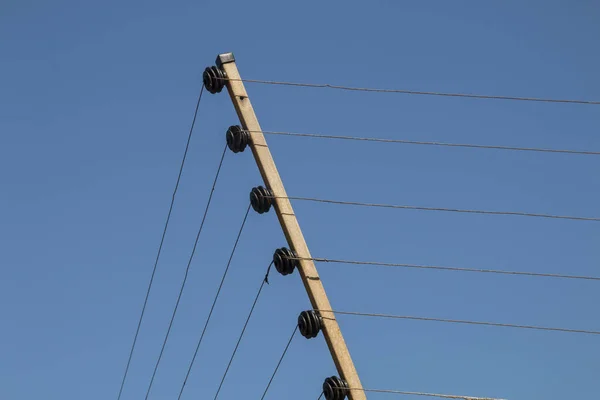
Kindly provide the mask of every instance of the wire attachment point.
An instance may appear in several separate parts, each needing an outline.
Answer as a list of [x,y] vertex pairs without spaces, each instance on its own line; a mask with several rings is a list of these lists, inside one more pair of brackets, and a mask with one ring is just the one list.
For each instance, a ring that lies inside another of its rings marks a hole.
[[243,152],[249,143],[250,141],[250,135],[248,131],[244,130],[238,125],[233,125],[228,128],[226,135],[226,141],[227,145],[232,152],[235,153]]
[[284,276],[293,273],[294,269],[298,267],[298,262],[297,257],[294,251],[284,247],[277,249],[274,253],[273,258],[273,262],[275,266],[277,271]]
[[308,339],[315,338],[322,329],[322,318],[315,310],[311,310],[301,312],[298,318],[298,327],[302,336]]
[[225,85],[226,77],[225,72],[221,69],[215,66],[205,68],[203,75],[203,82],[205,87],[211,94],[220,93]]
[[253,188],[250,194],[250,200],[252,208],[258,213],[261,214],[265,213],[269,211],[273,202],[273,197],[272,192],[268,189],[262,186],[257,187]]
[[327,378],[326,378],[323,384],[323,393],[326,400],[341,400],[345,399],[349,391],[349,387],[346,381],[336,376],[332,376]]

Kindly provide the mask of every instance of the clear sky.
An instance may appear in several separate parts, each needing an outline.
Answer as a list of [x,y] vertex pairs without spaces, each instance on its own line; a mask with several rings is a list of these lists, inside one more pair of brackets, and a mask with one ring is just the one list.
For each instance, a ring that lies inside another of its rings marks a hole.
[[[108,400],[116,398],[178,170],[203,71],[222,52],[234,51],[242,77],[371,87],[600,100],[600,5],[593,1],[343,1],[264,2],[4,0],[0,5],[0,241],[0,316],[0,398],[8,400]],[[267,137],[289,195],[398,204],[600,216],[600,157],[329,141],[303,138]],[[600,336],[339,316],[340,325],[365,387],[497,397],[518,400],[600,397]],[[600,224],[592,222],[349,207],[293,202],[313,256],[323,257],[600,276]],[[600,150],[600,107],[352,92],[246,84],[263,129],[449,142]],[[318,266],[334,309],[600,330],[598,282],[325,264]],[[143,399],[168,323],[224,143],[225,129],[238,121],[228,96],[205,93],[150,301],[122,399]],[[149,399],[175,399],[247,206],[249,189],[262,183],[250,151],[235,155],[228,152],[175,323]],[[261,216],[251,212],[183,399],[212,399],[274,249],[286,244],[273,212]],[[274,272],[262,295],[219,398],[259,399],[300,313],[310,306],[297,273],[285,278]],[[317,399],[323,379],[336,373],[322,336],[309,341],[299,336],[293,342],[266,399]],[[371,399],[394,397],[372,393]]]

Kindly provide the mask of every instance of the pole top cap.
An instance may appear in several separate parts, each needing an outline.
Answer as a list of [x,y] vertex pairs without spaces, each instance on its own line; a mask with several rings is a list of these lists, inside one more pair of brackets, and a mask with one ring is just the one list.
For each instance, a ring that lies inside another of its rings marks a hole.
[[232,52],[228,53],[225,53],[217,55],[216,64],[219,68],[220,67],[224,64],[228,63],[235,62],[235,58]]

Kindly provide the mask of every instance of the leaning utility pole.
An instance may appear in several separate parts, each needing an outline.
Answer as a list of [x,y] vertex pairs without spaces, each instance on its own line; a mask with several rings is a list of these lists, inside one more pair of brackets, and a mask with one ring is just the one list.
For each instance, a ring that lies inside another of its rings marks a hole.
[[[356,370],[334,314],[328,311],[326,318],[321,317],[319,310],[332,310],[332,309],[294,212],[250,101],[239,73],[232,52],[218,55],[215,66],[207,68],[204,74],[204,84],[211,93],[219,92],[226,86],[244,131],[238,132],[237,140],[247,140],[267,189],[258,188],[266,193],[267,201],[274,204],[277,216],[291,251],[293,265],[297,265],[304,285],[313,308],[312,313],[315,324],[321,328],[341,380],[336,377],[327,378],[324,385],[324,393],[327,400],[343,399],[346,395],[352,400],[367,400]],[[311,337],[317,336],[318,330]],[[245,137],[240,139],[240,135]]]

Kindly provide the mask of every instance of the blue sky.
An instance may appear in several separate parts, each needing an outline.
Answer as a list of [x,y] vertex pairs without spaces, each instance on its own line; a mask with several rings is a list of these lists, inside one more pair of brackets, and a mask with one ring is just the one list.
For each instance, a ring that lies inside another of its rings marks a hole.
[[[599,5],[591,1],[479,2],[475,1],[275,2],[9,1],[0,4],[0,99],[1,261],[0,399],[116,399],[121,379],[172,192],[203,71],[219,53],[234,51],[242,77],[374,87],[541,97],[600,100]],[[289,195],[384,203],[599,216],[600,189],[598,157],[339,142],[302,138],[267,137]],[[522,399],[596,398],[599,392],[600,339],[596,336],[339,316],[339,322],[365,387]],[[576,274],[599,275],[600,235],[598,223],[398,210],[382,210],[293,202],[313,256],[322,257]],[[248,84],[247,88],[263,129],[421,140],[600,150],[600,108],[595,106],[533,103],[333,91]],[[318,264],[333,307],[340,310],[479,320],[600,330],[598,283],[522,277]],[[225,128],[238,122],[228,96],[205,93],[155,283],[122,400],[142,398],[156,360],[223,147]],[[171,400],[177,394],[247,205],[248,191],[262,182],[250,153],[228,153],[175,323],[150,398]],[[286,244],[273,212],[263,215],[251,213],[183,399],[213,397],[273,250]],[[293,328],[298,313],[310,307],[298,275],[283,277],[274,273],[263,292],[219,398],[259,398]],[[318,397],[322,380],[336,372],[322,337],[309,341],[297,336],[266,398],[309,399]],[[392,397],[373,393],[368,398]]]

